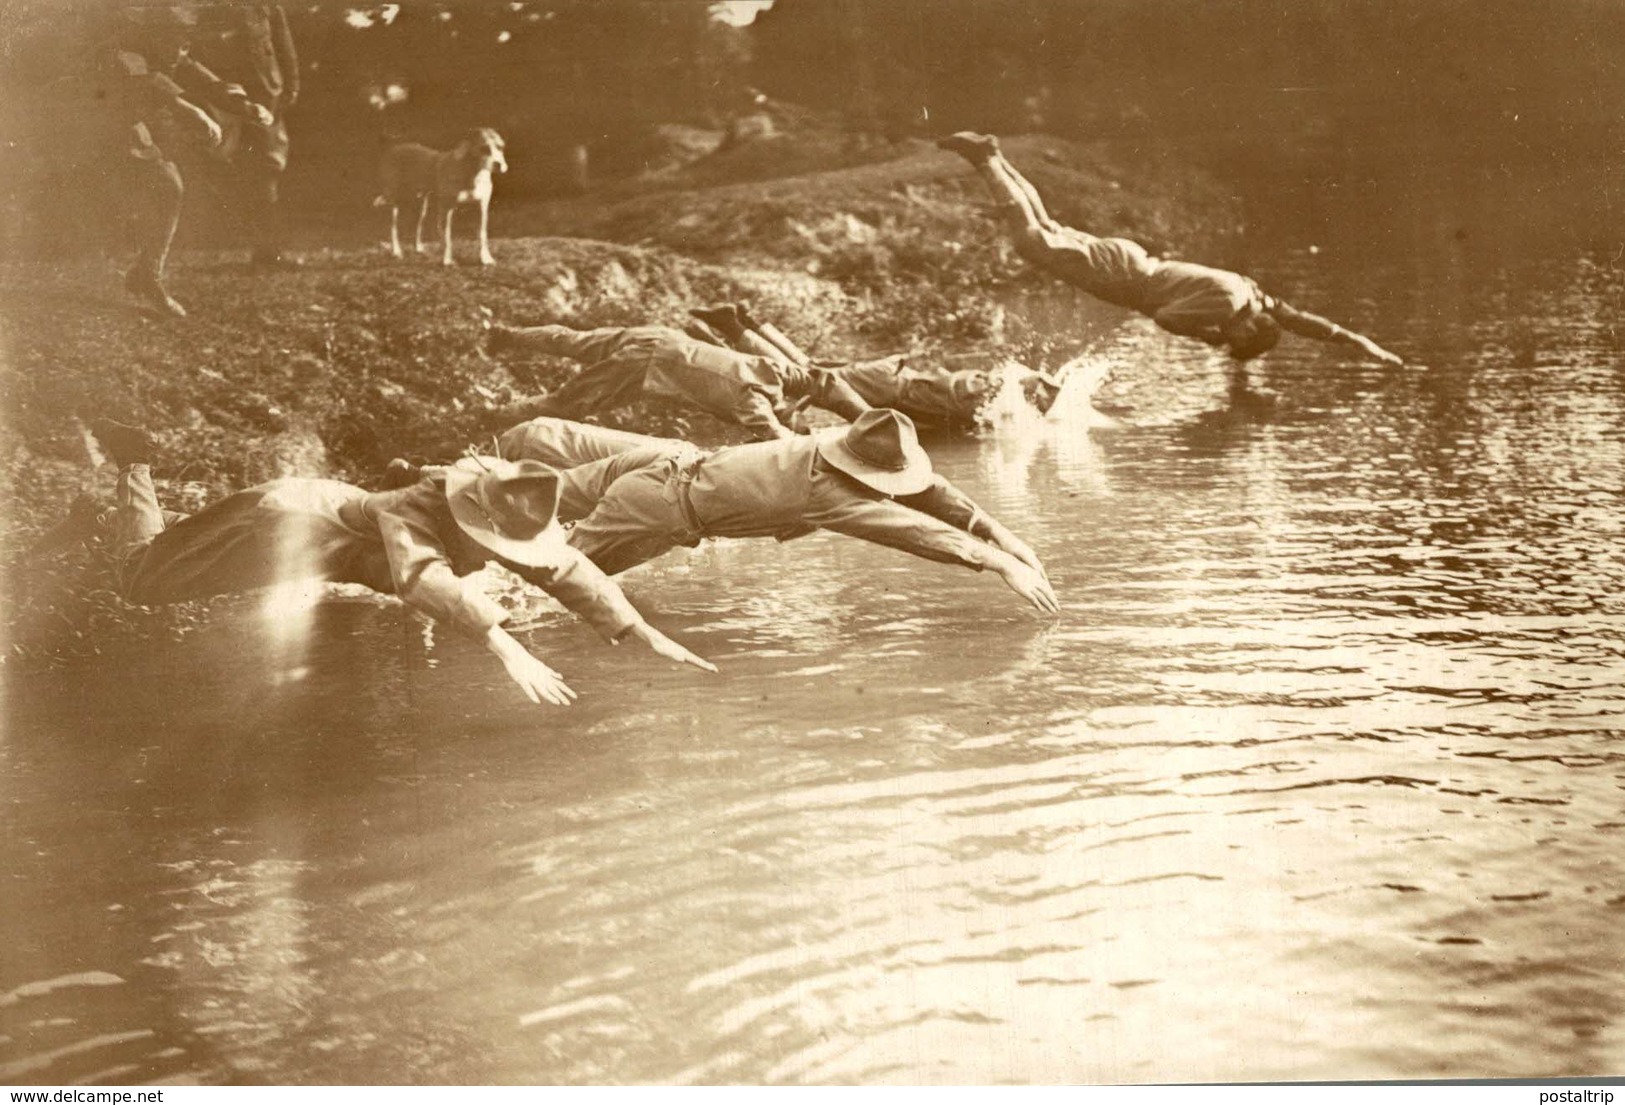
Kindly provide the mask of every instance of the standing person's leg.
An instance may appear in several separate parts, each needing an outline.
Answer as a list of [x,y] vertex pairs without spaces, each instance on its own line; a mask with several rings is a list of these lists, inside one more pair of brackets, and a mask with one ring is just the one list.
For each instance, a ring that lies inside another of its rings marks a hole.
[[185,316],[185,309],[168,294],[163,282],[169,251],[179,223],[185,187],[178,168],[153,147],[147,147],[145,152],[125,155],[123,180],[128,181],[137,216],[138,250],[135,261],[125,278],[126,289],[163,311],[178,316]]
[[287,166],[290,143],[285,121],[279,116],[268,128],[252,124],[244,127],[244,143],[238,152],[242,189],[249,218],[252,241],[251,265],[258,267],[274,267],[289,264],[282,252],[282,230],[280,203],[280,180]]

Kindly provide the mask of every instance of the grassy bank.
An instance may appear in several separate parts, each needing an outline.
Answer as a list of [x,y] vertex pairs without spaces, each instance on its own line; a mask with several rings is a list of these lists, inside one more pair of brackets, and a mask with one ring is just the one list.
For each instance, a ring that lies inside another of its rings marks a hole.
[[[960,160],[919,142],[869,152],[866,164],[753,181],[774,161],[760,149],[732,149],[662,178],[598,198],[495,211],[497,266],[445,269],[423,257],[395,263],[376,247],[323,248],[306,227],[294,237],[307,263],[300,269],[257,275],[216,253],[182,253],[175,258],[170,288],[192,313],[184,322],[146,317],[125,300],[112,261],[14,265],[0,269],[1,451],[9,493],[0,540],[12,560],[93,477],[80,424],[99,413],[139,422],[157,432],[161,478],[190,485],[194,502],[279,475],[329,475],[367,485],[394,454],[435,452],[449,441],[480,439],[481,410],[552,387],[573,369],[556,360],[493,362],[479,352],[479,308],[519,322],[563,321],[582,326],[658,322],[680,325],[691,305],[744,298],[822,357],[976,348],[1020,356],[1026,336],[1005,327],[990,290],[1034,279],[1001,241],[980,184]],[[1057,218],[1160,245],[1206,243],[1231,217],[1224,197],[1171,161],[1037,137],[1010,141],[1010,154],[1053,199]],[[606,423],[713,442],[737,440],[737,430],[695,413],[660,406],[604,417]],[[371,209],[355,214],[383,229],[384,215]],[[12,640],[32,653],[31,631]]]

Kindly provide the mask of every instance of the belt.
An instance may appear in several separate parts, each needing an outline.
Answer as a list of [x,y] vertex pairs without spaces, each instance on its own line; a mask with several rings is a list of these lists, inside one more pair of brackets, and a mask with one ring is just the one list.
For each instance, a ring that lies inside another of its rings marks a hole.
[[668,470],[667,479],[663,493],[664,500],[675,505],[686,527],[695,539],[711,536],[695,510],[691,498],[691,487],[705,456],[697,450],[686,449],[667,458]]

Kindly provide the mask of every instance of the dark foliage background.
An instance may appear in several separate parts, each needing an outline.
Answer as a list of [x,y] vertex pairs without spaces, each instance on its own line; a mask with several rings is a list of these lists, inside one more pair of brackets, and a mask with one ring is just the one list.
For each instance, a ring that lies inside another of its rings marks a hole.
[[[597,180],[658,167],[668,143],[651,130],[658,123],[721,129],[752,109],[753,92],[835,113],[848,127],[900,137],[969,126],[1006,132],[1044,130],[1070,137],[1156,135],[1205,158],[1307,150],[1327,159],[1398,155],[1481,160],[1611,156],[1621,143],[1625,96],[1625,6],[1611,0],[792,0],[780,0],[743,28],[717,18],[725,6],[706,0],[414,0],[386,4],[286,3],[304,62],[306,91],[293,116],[300,161],[325,167],[355,165],[366,187],[379,136],[405,136],[448,144],[469,125],[495,125],[520,150],[508,187],[515,195],[565,190],[573,146],[587,146]],[[0,6],[0,49],[7,83],[41,83],[73,66],[75,54],[104,30],[116,5],[75,0],[8,0]],[[209,53],[205,25],[195,52]]]

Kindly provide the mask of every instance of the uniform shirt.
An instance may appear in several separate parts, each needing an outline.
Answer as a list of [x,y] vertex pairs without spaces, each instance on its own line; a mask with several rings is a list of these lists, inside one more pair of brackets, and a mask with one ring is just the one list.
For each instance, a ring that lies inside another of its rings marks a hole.
[[552,596],[611,640],[643,620],[615,584],[580,553],[560,542],[551,561],[539,567],[516,565],[481,547],[458,527],[446,502],[443,481],[425,480],[407,489],[373,493],[338,481],[296,478],[273,481],[232,495],[160,532],[124,577],[126,597],[135,603],[152,605],[238,592],[306,578],[357,584],[400,597],[405,603],[477,639],[507,620],[509,613],[466,576],[495,560]]
[[938,474],[925,492],[890,499],[821,462],[811,435],[790,439],[727,447],[704,456],[693,468],[686,496],[704,535],[737,538],[770,536],[784,541],[823,529],[885,545],[934,561],[958,564],[978,570],[987,567],[986,546],[970,535],[980,515],[974,502]]
[[1263,309],[1264,295],[1254,281],[1237,273],[1183,261],[1161,261],[1145,282],[1145,302],[1142,309],[1161,327],[1173,333],[1215,342],[1222,340],[1219,332],[1237,313]]
[[996,381],[988,372],[979,370],[951,370],[939,367],[912,369],[903,357],[895,356],[880,360],[847,365],[835,371],[838,377],[852,387],[870,406],[896,409],[910,416],[917,424],[929,427],[973,425],[982,408],[996,392]]

